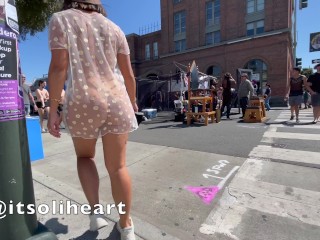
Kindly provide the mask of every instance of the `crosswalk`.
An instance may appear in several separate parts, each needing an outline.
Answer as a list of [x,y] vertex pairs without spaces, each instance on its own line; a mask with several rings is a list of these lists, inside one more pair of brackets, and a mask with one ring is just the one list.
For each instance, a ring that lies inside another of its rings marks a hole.
[[[320,228],[320,204],[320,191],[318,185],[320,181],[320,122],[312,125],[313,117],[312,109],[301,111],[299,124],[289,120],[291,115],[289,110],[282,111],[275,120],[272,120],[260,143],[250,153],[247,160],[241,167],[239,171],[231,182],[220,201],[220,207],[212,211],[205,222],[201,225],[200,232],[204,234],[213,234],[217,233],[226,235],[231,239],[239,240],[244,239],[251,239],[243,236],[237,229],[245,229],[250,227],[245,220],[248,216],[253,217],[256,210],[261,216],[268,216],[274,219],[279,218],[293,232],[297,231],[296,239],[300,239],[299,234],[308,234],[309,229],[316,227],[316,229]],[[295,229],[296,223],[305,226],[305,233]],[[284,235],[274,238],[270,237],[270,239],[291,239]],[[257,222],[254,227],[259,227]]]

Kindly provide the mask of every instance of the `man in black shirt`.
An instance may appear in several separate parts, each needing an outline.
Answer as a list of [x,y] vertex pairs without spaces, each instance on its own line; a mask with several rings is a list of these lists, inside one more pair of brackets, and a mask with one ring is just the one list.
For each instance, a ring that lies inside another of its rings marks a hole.
[[319,121],[320,117],[320,63],[319,63],[315,65],[314,69],[316,69],[316,72],[309,76],[308,80],[304,84],[308,91],[310,92],[311,96],[311,101],[313,108],[314,119],[313,123],[317,123]]

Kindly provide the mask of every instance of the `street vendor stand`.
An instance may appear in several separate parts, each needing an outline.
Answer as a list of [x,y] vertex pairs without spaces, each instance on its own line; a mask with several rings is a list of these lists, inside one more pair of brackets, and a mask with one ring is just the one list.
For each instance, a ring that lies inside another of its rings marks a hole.
[[[212,124],[215,118],[216,112],[213,108],[214,95],[214,91],[210,89],[210,84],[207,83],[206,86],[203,82],[199,84],[199,77],[197,68],[194,61],[189,69],[188,84],[188,97],[189,95],[188,104],[188,110],[186,114],[188,127],[192,121],[197,122],[202,122],[203,120],[204,125],[208,125],[210,119]],[[199,86],[203,86],[200,89]]]

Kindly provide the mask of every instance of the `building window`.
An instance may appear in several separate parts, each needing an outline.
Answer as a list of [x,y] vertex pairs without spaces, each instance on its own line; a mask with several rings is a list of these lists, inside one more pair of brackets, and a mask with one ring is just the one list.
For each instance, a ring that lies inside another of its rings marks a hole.
[[145,49],[145,60],[150,60],[150,44],[146,44]]
[[183,0],[173,0],[173,3],[176,4],[181,2]]
[[252,22],[247,24],[247,36],[251,36],[259,34],[264,33],[264,20],[259,20],[261,21]]
[[186,50],[186,41],[184,38],[183,40],[175,41],[175,52],[180,52]]
[[176,34],[185,33],[186,31],[186,16],[185,12],[179,12],[174,14],[174,33]]
[[206,25],[209,26],[216,24],[220,24],[220,18],[221,14],[220,13],[220,0],[213,0],[215,1],[210,1],[206,3]]
[[247,12],[248,14],[260,11],[263,11],[264,10],[265,2],[264,0],[247,0]]
[[263,93],[265,89],[265,85],[267,81],[267,71],[268,69],[266,64],[263,60],[259,59],[253,59],[251,60],[245,64],[244,68],[246,69],[250,69],[253,71],[253,75],[250,80],[254,80],[256,82],[257,86],[257,94],[261,94]]
[[220,79],[221,73],[221,68],[218,66],[211,66],[207,69],[206,74],[209,75],[216,77],[218,79]]
[[154,59],[158,59],[159,56],[158,51],[158,42],[154,42],[153,45],[153,55]]
[[214,31],[216,32],[211,32],[206,34],[206,45],[210,45],[220,43],[221,39],[220,40],[221,35],[220,37],[220,31]]

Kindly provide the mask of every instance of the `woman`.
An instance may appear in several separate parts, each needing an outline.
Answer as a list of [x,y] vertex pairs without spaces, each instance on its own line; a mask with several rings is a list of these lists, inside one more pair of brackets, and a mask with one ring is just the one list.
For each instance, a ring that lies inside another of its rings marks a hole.
[[265,98],[265,106],[267,111],[268,111],[272,108],[270,106],[271,90],[271,86],[268,84],[266,84],[266,88],[264,96]]
[[[222,82],[223,94],[223,104],[221,110],[223,112],[226,106],[227,108],[227,113],[226,111],[227,119],[230,120],[230,115],[232,100],[232,88],[235,88],[236,84],[235,80],[233,79],[231,74],[230,73],[226,73]],[[224,112],[223,115],[225,115]]]
[[[125,214],[121,215],[117,227],[121,235],[121,240],[135,240],[133,223],[130,217],[131,197],[131,182],[126,165],[126,145],[129,133],[138,127],[134,112],[138,111],[135,95],[136,94],[135,81],[129,57],[130,51],[124,34],[119,27],[106,18],[106,14],[99,0],[64,0],[63,11],[53,14],[49,27],[49,42],[52,54],[49,72],[49,79],[51,102],[51,111],[48,123],[48,130],[54,137],[60,137],[59,125],[60,123],[57,111],[63,87],[66,83],[65,100],[63,110],[64,122],[72,137],[77,157],[78,175],[86,197],[92,209],[99,203],[99,178],[94,160],[97,137],[102,136],[105,164],[110,177],[113,197],[117,205],[121,202],[125,205]],[[94,231],[108,224],[103,216],[92,214],[90,218],[90,230]]]

